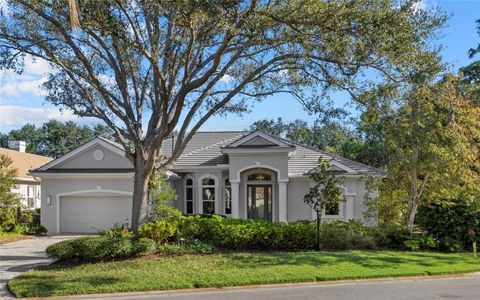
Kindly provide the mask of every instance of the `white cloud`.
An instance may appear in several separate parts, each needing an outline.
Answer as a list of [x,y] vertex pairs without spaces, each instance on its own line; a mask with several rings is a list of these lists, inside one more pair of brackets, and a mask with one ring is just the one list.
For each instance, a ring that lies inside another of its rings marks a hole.
[[419,10],[426,11],[428,9],[428,5],[427,0],[422,0],[413,4],[413,7],[414,11],[421,11]]
[[18,96],[23,93],[28,93],[37,96],[44,96],[46,92],[42,89],[41,85],[47,80],[46,76],[38,78],[34,78],[25,76],[22,80],[10,80],[6,83],[2,83],[0,87],[0,95],[8,96],[12,97],[13,96]]
[[[55,108],[39,108],[16,106],[10,106],[0,106],[0,126],[11,127],[20,127],[28,123],[39,125],[51,119],[53,119],[64,122],[73,120],[74,121],[78,121],[81,119],[79,117],[74,115],[71,111],[67,110],[62,112]],[[89,118],[83,118],[82,121],[94,121]]]
[[36,96],[44,96],[45,94],[41,86],[47,79],[47,74],[51,69],[48,63],[44,60],[40,59],[34,61],[29,55],[25,59],[25,67],[23,73],[20,75],[10,70],[6,70],[0,71],[0,96],[7,96],[11,97],[18,96],[22,94],[30,94]]

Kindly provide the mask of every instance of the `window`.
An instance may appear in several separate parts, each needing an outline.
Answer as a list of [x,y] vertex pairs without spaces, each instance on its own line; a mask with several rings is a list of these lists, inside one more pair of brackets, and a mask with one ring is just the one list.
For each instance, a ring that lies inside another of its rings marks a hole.
[[231,190],[231,185],[229,179],[226,179],[225,182],[225,214],[231,214],[232,209]]
[[186,206],[185,213],[188,214],[193,214],[193,179],[188,178],[185,183],[186,188],[185,189],[185,194]]
[[339,215],[339,205],[337,202],[335,205],[329,204],[326,205],[325,210],[325,214],[328,215]]
[[248,175],[247,180],[250,181],[270,181],[272,180],[271,175],[262,173],[258,173],[254,174]]
[[203,179],[202,180],[202,186],[201,190],[202,198],[202,202],[203,214],[214,214],[215,212],[215,179],[211,178],[205,178]]
[[33,186],[27,186],[27,204],[28,208],[34,208],[35,206],[35,187]]

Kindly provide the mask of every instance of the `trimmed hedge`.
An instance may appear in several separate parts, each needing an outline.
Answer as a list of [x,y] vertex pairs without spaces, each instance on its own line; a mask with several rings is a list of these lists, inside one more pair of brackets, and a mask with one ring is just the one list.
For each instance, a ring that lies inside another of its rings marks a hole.
[[105,260],[132,256],[133,255],[151,252],[155,250],[155,243],[153,240],[145,238],[136,239],[132,238],[89,237],[84,237],[86,238],[81,238],[63,241],[49,246],[46,250],[46,253],[50,256],[63,260],[69,259],[88,260]]
[[[218,216],[203,216],[197,215],[167,220],[158,220],[146,223],[142,226],[140,233],[145,237],[151,238],[160,244],[179,241],[180,239],[189,240],[198,240],[211,244],[216,247],[231,250],[280,250],[295,251],[316,249],[317,245],[316,238],[316,223],[303,221],[288,223],[269,222],[260,220],[249,220],[231,219]],[[321,249],[336,250],[359,249],[371,249],[375,247],[374,237],[370,233],[370,229],[358,221],[332,221],[321,225]]]

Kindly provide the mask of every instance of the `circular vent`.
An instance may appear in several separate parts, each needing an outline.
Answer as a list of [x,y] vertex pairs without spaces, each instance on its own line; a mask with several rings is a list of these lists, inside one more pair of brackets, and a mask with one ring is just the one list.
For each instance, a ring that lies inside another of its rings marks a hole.
[[98,149],[93,152],[93,159],[97,161],[99,161],[103,159],[104,157],[104,152],[101,150]]

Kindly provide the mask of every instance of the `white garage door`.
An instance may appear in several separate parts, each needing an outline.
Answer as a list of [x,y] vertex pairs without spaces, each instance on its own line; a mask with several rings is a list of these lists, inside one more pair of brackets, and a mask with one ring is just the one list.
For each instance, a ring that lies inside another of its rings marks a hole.
[[131,223],[132,198],[129,196],[117,196],[63,196],[60,200],[60,232],[65,233],[95,233],[101,230],[111,229],[115,223]]

